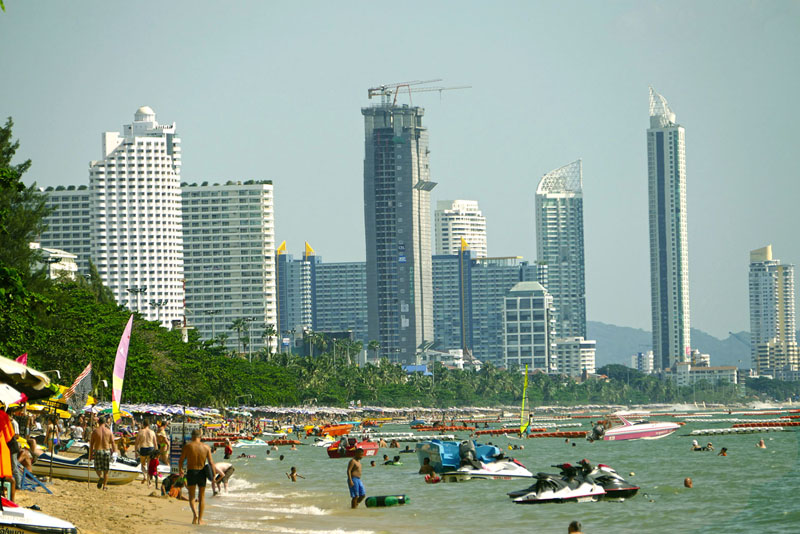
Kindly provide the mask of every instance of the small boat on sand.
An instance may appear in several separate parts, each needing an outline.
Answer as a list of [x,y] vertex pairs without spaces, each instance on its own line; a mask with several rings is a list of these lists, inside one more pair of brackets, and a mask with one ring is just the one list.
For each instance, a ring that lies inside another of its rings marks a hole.
[[[70,457],[54,454],[52,458],[52,476],[58,478],[82,481],[87,481],[87,476],[90,483],[97,483],[99,479],[94,467],[94,462],[87,462],[86,456]],[[141,469],[113,459],[111,463],[108,478],[108,484],[115,485],[128,484],[142,474]],[[50,476],[51,458],[50,453],[42,453],[31,468],[34,475],[41,476]]]

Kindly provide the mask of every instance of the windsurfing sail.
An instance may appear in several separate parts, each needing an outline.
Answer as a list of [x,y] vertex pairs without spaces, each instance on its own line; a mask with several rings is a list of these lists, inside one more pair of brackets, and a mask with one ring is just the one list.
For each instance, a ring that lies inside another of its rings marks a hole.
[[525,414],[525,404],[527,396],[528,374],[528,367],[526,363],[525,368],[524,385],[523,390],[521,410],[520,430],[520,434],[524,434],[528,427],[530,423],[529,419],[526,419]]
[[92,366],[90,362],[80,375],[77,377],[71,387],[64,392],[63,397],[67,402],[68,406],[74,411],[78,411],[84,408],[88,400],[91,389],[92,373],[91,375]]
[[133,313],[129,319],[123,333],[118,347],[113,371],[112,386],[112,415],[115,423],[121,419],[120,407],[122,388],[124,377],[130,340],[133,321]]

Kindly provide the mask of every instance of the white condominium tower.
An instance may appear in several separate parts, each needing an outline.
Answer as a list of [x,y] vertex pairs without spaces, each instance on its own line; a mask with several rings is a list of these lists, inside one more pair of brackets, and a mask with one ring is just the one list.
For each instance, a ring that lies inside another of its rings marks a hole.
[[553,298],[556,323],[556,335],[561,338],[586,337],[585,273],[582,176],[582,163],[578,160],[545,174],[539,183],[535,198],[537,262],[547,264],[547,291]]
[[435,213],[436,255],[459,255],[462,249],[461,239],[463,238],[477,257],[487,257],[486,220],[479,209],[478,202],[473,200],[444,200],[438,202]]
[[758,373],[775,375],[777,371],[798,370],[798,349],[796,337],[795,305],[794,294],[794,265],[782,265],[779,259],[773,259],[771,245],[750,252],[749,287],[751,335],[751,353],[754,367]]
[[102,159],[90,163],[91,255],[102,281],[115,295],[117,302],[139,312],[148,320],[159,320],[162,325],[171,326],[173,321],[184,321],[183,254],[180,179],[181,151],[175,124],[161,126],[156,120],[155,112],[145,105],[136,111],[133,123],[123,126],[123,132],[107,132],[103,134]]
[[273,352],[277,347],[278,336],[267,328],[270,324],[277,330],[277,305],[273,187],[272,182],[267,180],[249,180],[244,182],[231,180],[223,184],[184,185],[182,189],[183,226],[187,303],[191,323],[204,339],[218,338],[223,334],[227,336],[227,345],[230,349],[247,347],[247,353],[256,353],[268,344]]
[[649,111],[650,127],[647,131],[651,287],[654,363],[657,368],[664,369],[671,367],[677,362],[689,361],[691,352],[690,331],[689,278],[687,220],[685,150],[685,129],[675,122],[676,117],[669,107],[665,98],[654,91],[651,86]]

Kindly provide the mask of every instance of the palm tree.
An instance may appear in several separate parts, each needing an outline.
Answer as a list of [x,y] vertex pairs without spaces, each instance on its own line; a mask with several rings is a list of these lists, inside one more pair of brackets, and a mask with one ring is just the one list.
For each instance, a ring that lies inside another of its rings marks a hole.
[[237,333],[237,348],[240,355],[243,351],[242,349],[243,341],[243,335],[245,331],[248,331],[249,327],[248,321],[244,318],[238,318],[233,321],[229,327],[232,330]]
[[269,358],[271,351],[271,339],[279,334],[278,333],[274,324],[266,324],[262,334],[262,339],[266,340],[267,360]]
[[380,343],[376,340],[370,340],[368,343],[368,350],[373,351],[374,353],[374,358],[377,362],[378,355],[378,351],[379,351],[381,347]]

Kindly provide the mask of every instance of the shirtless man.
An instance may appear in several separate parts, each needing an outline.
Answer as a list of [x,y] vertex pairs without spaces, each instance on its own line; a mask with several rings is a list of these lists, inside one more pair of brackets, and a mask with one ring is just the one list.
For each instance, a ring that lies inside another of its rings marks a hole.
[[149,421],[144,420],[140,429],[137,434],[134,445],[134,448],[139,455],[140,463],[140,468],[143,474],[142,485],[146,481],[150,486],[150,479],[148,475],[148,465],[151,456],[155,455],[157,441],[155,433],[149,427]]
[[364,486],[361,480],[362,472],[361,459],[364,454],[363,449],[357,448],[355,452],[354,458],[349,461],[347,469],[347,476],[351,499],[351,508],[353,509],[357,508],[358,504],[363,501],[366,495]]
[[228,481],[236,469],[228,462],[217,462],[214,467],[214,472],[215,476],[212,482],[212,490],[214,495],[222,492],[222,486],[224,485],[226,494],[228,490]]
[[[205,504],[205,497],[206,475],[205,467],[206,461],[211,466],[212,472],[216,471],[209,447],[201,442],[201,433],[200,429],[194,429],[191,434],[192,440],[184,445],[179,462],[179,476],[183,476],[183,464],[185,459],[187,465],[186,480],[189,496],[190,505],[193,515],[193,524],[203,524],[202,520]],[[196,488],[199,488],[199,513],[195,506],[195,498]]]
[[95,428],[90,437],[89,460],[94,459],[94,467],[99,479],[96,485],[98,489],[106,489],[111,457],[114,448],[113,443],[113,437],[110,430],[106,425],[108,419],[104,416],[99,418],[99,425]]

